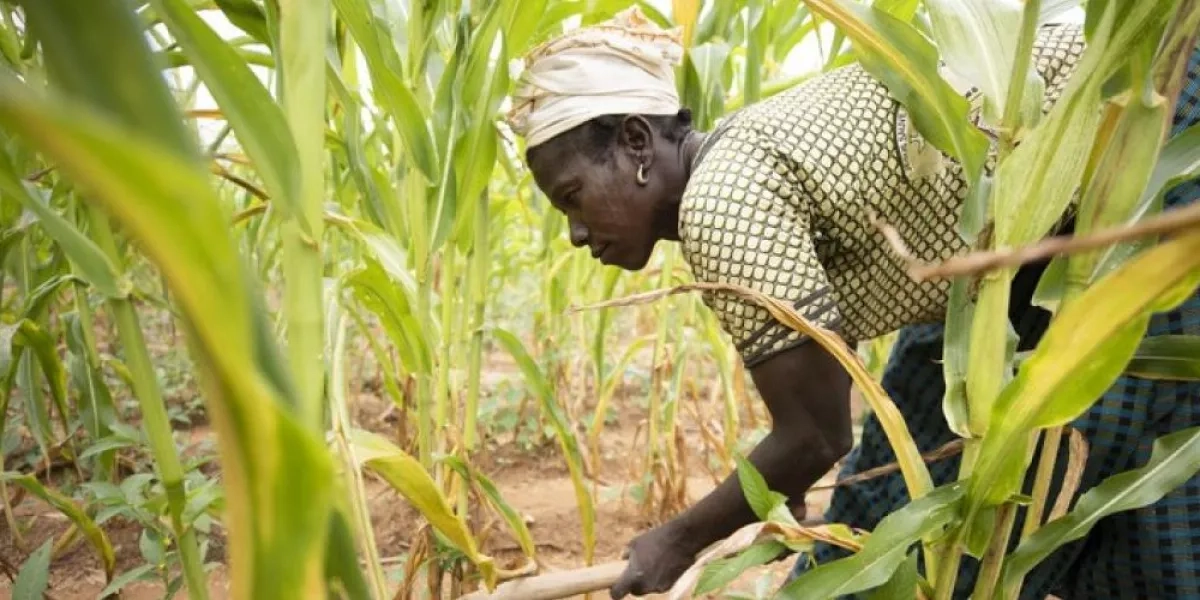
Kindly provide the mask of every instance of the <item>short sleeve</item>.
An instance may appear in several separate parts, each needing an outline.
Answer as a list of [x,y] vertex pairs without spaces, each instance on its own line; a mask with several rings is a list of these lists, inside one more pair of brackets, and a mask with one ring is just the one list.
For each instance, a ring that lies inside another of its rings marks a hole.
[[[681,203],[680,230],[683,252],[697,281],[741,285],[790,303],[804,318],[824,328],[834,328],[841,324],[837,301],[812,241],[807,207],[793,167],[783,158],[757,144],[755,133],[730,129],[706,149],[690,180]],[[780,352],[807,342],[808,338],[775,321],[764,308],[727,292],[705,292],[704,301],[715,313],[724,330],[730,334],[746,366],[751,367]]]

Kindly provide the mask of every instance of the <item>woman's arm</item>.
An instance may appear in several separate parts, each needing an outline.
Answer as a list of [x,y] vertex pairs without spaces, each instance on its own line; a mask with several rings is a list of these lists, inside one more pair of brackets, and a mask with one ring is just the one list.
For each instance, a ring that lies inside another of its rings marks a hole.
[[[751,376],[771,415],[773,429],[748,456],[749,461],[760,471],[771,489],[789,497],[789,504],[795,505],[803,502],[805,491],[850,450],[853,443],[849,403],[850,378],[840,364],[817,343],[811,341],[781,352],[751,368]],[[630,546],[629,567],[610,591],[613,598],[666,591],[694,561],[697,553],[757,519],[744,498],[735,472],[696,504],[670,521],[636,538]]]

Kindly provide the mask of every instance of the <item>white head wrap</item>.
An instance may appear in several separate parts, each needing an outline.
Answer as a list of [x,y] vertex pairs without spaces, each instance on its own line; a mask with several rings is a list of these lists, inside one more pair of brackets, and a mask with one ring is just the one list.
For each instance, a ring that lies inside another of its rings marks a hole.
[[536,146],[595,117],[607,114],[669,115],[679,112],[680,104],[676,87],[674,68],[683,59],[679,28],[664,30],[648,20],[636,4],[603,23],[579,29],[547,42],[531,51],[525,58],[525,69],[513,98],[508,121],[515,132],[525,138],[528,147]]

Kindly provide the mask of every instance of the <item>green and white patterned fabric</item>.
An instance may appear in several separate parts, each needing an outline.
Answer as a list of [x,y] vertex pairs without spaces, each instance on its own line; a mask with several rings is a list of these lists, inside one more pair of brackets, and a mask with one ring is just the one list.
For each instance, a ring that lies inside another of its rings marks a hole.
[[[821,327],[838,328],[849,341],[873,338],[911,324],[942,320],[950,287],[946,280],[915,282],[870,219],[872,215],[895,227],[915,257],[925,261],[939,261],[966,249],[955,227],[968,188],[956,161],[938,159],[909,124],[904,110],[883,85],[856,64],[830,72],[728,116],[703,143],[682,201],[680,223],[683,253],[698,281],[739,284],[792,303],[803,316]],[[799,334],[775,322],[764,309],[723,291],[704,295],[749,367],[806,340]],[[1083,31],[1079,25],[1065,24],[1042,27],[1035,45],[1036,68],[1046,83],[1045,111],[1056,101],[1084,48]],[[973,90],[965,92],[976,119],[980,108],[979,95]]]

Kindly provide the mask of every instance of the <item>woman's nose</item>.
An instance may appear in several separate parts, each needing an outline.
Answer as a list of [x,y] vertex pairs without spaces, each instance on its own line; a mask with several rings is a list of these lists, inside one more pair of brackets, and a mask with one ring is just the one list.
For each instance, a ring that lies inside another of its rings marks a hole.
[[588,231],[586,227],[580,223],[576,222],[571,222],[569,225],[569,234],[571,243],[577,247],[581,247],[587,244],[588,240]]

